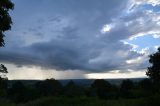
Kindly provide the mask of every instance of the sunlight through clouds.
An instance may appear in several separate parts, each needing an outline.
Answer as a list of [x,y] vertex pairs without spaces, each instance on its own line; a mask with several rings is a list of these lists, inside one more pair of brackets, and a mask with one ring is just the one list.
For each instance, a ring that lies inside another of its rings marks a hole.
[[134,0],[137,4],[148,3],[148,4],[152,4],[153,6],[160,5],[160,0]]
[[133,78],[146,77],[145,72],[145,70],[140,70],[142,71],[133,71],[126,73],[94,73],[86,74],[86,78],[91,79],[109,79],[118,78],[116,79],[121,78]]
[[113,26],[114,25],[104,25],[101,30],[101,33],[104,34],[110,31]]

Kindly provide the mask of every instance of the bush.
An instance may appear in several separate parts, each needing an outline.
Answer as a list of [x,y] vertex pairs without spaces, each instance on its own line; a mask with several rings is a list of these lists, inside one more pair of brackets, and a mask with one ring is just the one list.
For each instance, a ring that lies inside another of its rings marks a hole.
[[55,96],[59,95],[63,93],[63,88],[60,82],[54,79],[47,79],[47,80],[40,82],[36,83],[36,89],[39,93],[41,96],[54,96],[55,94]]

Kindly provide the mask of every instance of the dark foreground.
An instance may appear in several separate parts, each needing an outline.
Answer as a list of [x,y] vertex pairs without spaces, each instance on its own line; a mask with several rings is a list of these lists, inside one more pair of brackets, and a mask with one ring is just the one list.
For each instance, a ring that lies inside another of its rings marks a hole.
[[160,106],[160,100],[159,102],[160,95],[154,95],[156,96],[146,98],[134,99],[127,99],[111,100],[103,100],[98,98],[86,97],[77,97],[73,98],[67,97],[46,97],[42,98],[32,101],[31,101],[27,103],[20,103],[18,104],[7,101],[2,101],[0,102],[0,106]]
[[130,79],[125,79],[120,81],[118,80],[119,84],[116,83],[112,83],[111,81],[100,79],[89,81],[91,83],[87,83],[83,84],[80,80],[77,84],[76,82],[71,80],[66,82],[67,83],[61,83],[63,82],[53,79],[48,79],[41,81],[13,81],[11,82],[6,79],[1,78],[0,83],[0,106],[160,106],[160,88],[159,84],[151,83],[153,82],[149,79],[143,79],[135,81]]

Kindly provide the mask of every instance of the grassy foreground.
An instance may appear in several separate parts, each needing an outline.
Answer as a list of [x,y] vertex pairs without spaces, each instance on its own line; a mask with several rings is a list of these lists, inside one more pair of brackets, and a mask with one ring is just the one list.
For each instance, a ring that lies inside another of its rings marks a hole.
[[2,101],[0,102],[0,106],[160,106],[159,95],[156,95],[148,98],[134,99],[127,99],[111,100],[104,100],[96,98],[90,97],[78,97],[74,98],[70,97],[47,97],[38,99],[34,101],[31,101],[27,103],[23,104],[17,104],[11,103],[8,101]]

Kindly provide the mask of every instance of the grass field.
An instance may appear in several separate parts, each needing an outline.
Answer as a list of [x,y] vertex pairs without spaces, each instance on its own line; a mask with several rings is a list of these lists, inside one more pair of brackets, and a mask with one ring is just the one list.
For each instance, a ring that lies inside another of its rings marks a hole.
[[21,104],[17,104],[11,103],[8,101],[2,101],[0,102],[0,106],[160,106],[159,95],[157,95],[149,98],[133,99],[127,99],[111,100],[104,100],[96,98],[90,97],[78,97],[74,98],[70,97],[46,97],[38,99],[34,101],[31,101],[27,103]]

